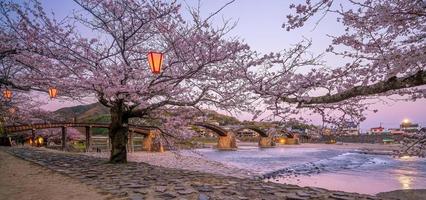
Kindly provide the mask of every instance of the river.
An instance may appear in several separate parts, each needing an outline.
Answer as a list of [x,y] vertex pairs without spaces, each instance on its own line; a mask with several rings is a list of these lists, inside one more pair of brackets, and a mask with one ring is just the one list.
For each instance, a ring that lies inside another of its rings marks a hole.
[[246,169],[259,176],[268,177],[264,180],[280,183],[295,184],[301,186],[310,186],[342,191],[372,194],[401,189],[426,189],[426,158],[421,158],[409,157],[397,158],[387,155],[378,155],[362,154],[355,149],[311,148],[272,148],[262,149],[252,146],[244,146],[235,151],[220,151],[213,149],[201,149],[195,150],[205,158],[223,163],[234,167]]

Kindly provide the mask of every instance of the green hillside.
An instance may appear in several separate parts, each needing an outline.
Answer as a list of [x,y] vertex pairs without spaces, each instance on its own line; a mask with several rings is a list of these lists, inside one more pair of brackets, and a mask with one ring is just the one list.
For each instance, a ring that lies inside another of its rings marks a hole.
[[[109,109],[101,104],[99,103],[92,103],[94,104],[81,105],[70,107],[62,108],[54,112],[54,116],[55,115],[62,119],[66,121],[72,121],[76,118],[76,122],[87,123],[109,123],[111,118],[110,119]],[[108,135],[108,130],[103,128],[93,128],[91,132],[95,135]]]
[[62,118],[67,121],[73,121],[75,117],[77,121],[77,122],[108,123],[110,120],[109,113],[109,109],[101,104],[99,103],[92,103],[94,104],[80,105],[71,107],[67,107],[59,109],[55,111],[54,112],[55,115]]

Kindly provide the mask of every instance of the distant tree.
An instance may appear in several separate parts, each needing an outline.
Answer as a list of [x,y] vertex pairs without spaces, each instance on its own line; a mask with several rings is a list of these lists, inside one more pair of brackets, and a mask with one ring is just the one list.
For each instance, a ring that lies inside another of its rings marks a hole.
[[410,134],[405,137],[404,138],[402,142],[403,147],[398,151],[399,156],[404,156],[408,155],[409,156],[413,156],[426,157],[426,132],[424,128],[423,129],[417,132]]

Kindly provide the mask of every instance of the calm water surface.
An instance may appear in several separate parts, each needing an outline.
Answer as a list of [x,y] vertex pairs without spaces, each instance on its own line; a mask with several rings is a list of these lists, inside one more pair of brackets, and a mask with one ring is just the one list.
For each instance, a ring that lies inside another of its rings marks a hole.
[[280,148],[260,149],[256,147],[241,147],[236,151],[219,151],[212,149],[202,149],[196,150],[206,158],[212,160],[217,161],[240,168],[247,169],[258,175],[272,175],[272,177],[264,180],[281,183],[296,184],[302,186],[310,186],[326,188],[332,190],[337,190],[370,194],[401,189],[426,189],[426,159],[409,157],[405,158],[395,158],[391,156],[381,155],[369,155],[358,153],[354,150],[342,149],[297,148]]

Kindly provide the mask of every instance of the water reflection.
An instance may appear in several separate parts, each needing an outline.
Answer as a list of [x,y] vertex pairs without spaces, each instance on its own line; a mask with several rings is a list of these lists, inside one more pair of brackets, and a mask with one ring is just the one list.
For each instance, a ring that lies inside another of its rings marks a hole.
[[412,189],[411,184],[412,186],[412,178],[408,176],[404,175],[398,175],[397,179],[401,185],[401,188],[404,189]]
[[[418,174],[416,170],[412,168],[410,168],[406,166],[405,168],[402,168],[394,170],[396,177],[401,186],[401,189],[413,189],[413,182],[417,174]],[[410,163],[414,161],[416,161],[416,157],[407,156],[403,156],[398,159],[399,160],[403,163]]]
[[412,161],[416,159],[416,157],[408,156],[403,156],[398,158],[400,159],[398,160],[405,161]]

